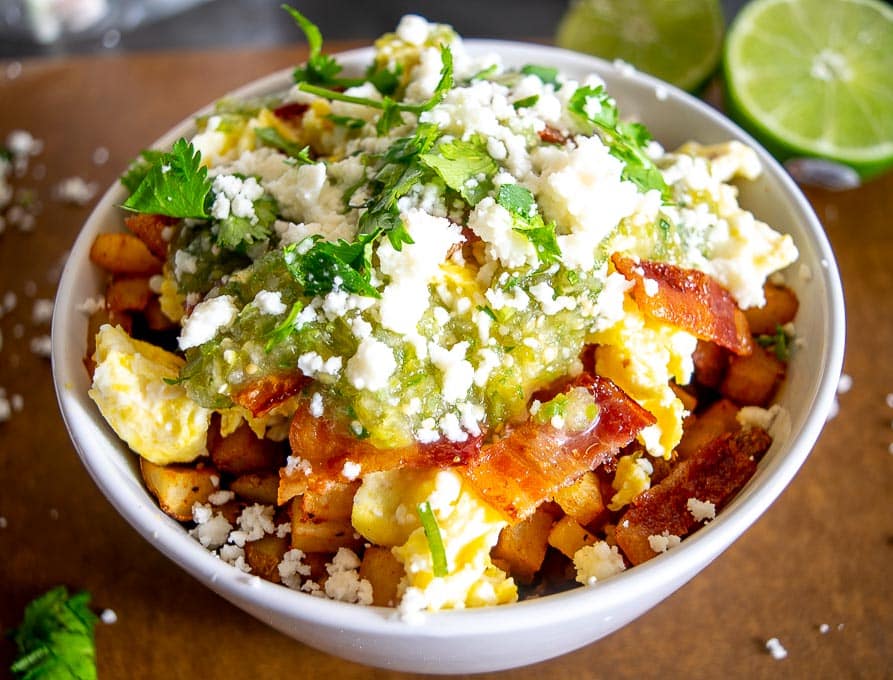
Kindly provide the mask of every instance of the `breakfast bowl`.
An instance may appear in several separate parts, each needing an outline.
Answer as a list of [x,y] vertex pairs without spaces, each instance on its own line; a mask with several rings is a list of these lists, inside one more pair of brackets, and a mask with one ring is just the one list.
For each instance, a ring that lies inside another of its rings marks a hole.
[[[401,618],[390,608],[352,604],[296,592],[226,564],[199,544],[182,525],[163,512],[143,483],[137,457],[114,433],[88,395],[92,383],[82,361],[87,353],[88,320],[83,303],[103,293],[107,276],[90,261],[89,252],[96,236],[120,224],[119,206],[128,198],[123,186],[114,186],[106,193],[82,229],[63,273],[55,306],[52,355],[55,386],[64,420],[85,467],[117,511],[150,543],[203,584],[266,624],[301,642],[352,661],[395,670],[447,674],[491,671],[526,665],[561,655],[601,639],[649,610],[694,577],[748,529],[783,491],[812,449],[833,404],[844,348],[843,296],[834,258],[819,222],[802,194],[784,170],[744,132],[699,100],[631,68],[544,46],[496,41],[466,41],[466,48],[471,55],[498,54],[508,67],[534,63],[553,68],[581,81],[591,72],[602,78],[625,117],[643,122],[662,146],[671,149],[693,139],[705,145],[737,140],[754,149],[763,171],[757,179],[738,183],[741,205],[792,238],[800,258],[785,271],[785,280],[800,301],[795,334],[803,340],[791,355],[787,378],[775,400],[787,416],[776,427],[774,440],[752,477],[716,517],[672,549],[630,569],[593,584],[498,606],[448,610]],[[236,100],[287,91],[293,78],[290,69],[256,81],[227,97]],[[360,74],[373,57],[370,49],[362,49],[337,55],[346,72]],[[169,148],[176,140],[196,133],[193,115],[155,143],[157,148]],[[211,115],[210,107],[195,115]]]

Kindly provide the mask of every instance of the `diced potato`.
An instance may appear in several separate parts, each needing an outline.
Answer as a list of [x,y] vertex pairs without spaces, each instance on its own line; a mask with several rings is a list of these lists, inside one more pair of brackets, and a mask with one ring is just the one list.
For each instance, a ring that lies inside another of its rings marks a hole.
[[144,243],[155,256],[163,260],[167,257],[168,241],[164,237],[164,231],[176,222],[175,219],[159,215],[141,214],[134,214],[125,218],[125,226]]
[[300,497],[292,500],[292,525],[291,544],[293,548],[299,549],[306,553],[315,552],[335,553],[341,546],[356,550],[361,544],[361,540],[355,532],[349,520],[315,520],[309,517],[302,511]]
[[548,543],[569,558],[573,559],[574,554],[585,545],[591,545],[595,543],[596,539],[595,535],[584,528],[571,517],[565,516],[553,525],[548,536]]
[[148,279],[144,277],[136,277],[134,278],[117,278],[108,285],[106,292],[106,303],[109,309],[117,312],[126,311],[141,311],[146,308],[152,295]]
[[125,233],[104,233],[98,235],[92,245],[89,256],[91,261],[106,270],[115,274],[134,275],[151,275],[161,273],[162,267],[162,261],[154,256],[143,242],[135,236]]
[[331,562],[334,554],[326,552],[311,552],[304,555],[303,562],[310,567],[309,579],[315,581],[320,585],[324,585],[325,580],[328,575],[326,568],[326,564]]
[[565,513],[582,525],[588,525],[606,510],[601,494],[599,481],[594,472],[589,471],[585,473],[573,483],[557,491],[555,495],[555,501]]
[[676,449],[676,451],[680,458],[686,458],[697,452],[701,447],[722,434],[735,431],[740,427],[736,418],[739,407],[728,399],[720,399],[712,404],[702,413],[695,416],[687,423],[683,437]]
[[285,457],[281,444],[265,439],[259,439],[251,429],[247,422],[242,422],[236,430],[226,437],[209,436],[208,449],[212,460],[219,469],[232,475],[242,475],[250,472],[275,471],[284,463]]
[[140,470],[147,488],[157,499],[162,511],[181,522],[192,519],[192,507],[195,502],[206,503],[209,495],[217,490],[213,478],[219,479],[219,473],[213,467],[201,464],[197,466],[176,465],[160,466],[140,457]]
[[319,493],[309,490],[303,494],[301,507],[304,513],[312,519],[325,520],[350,520],[353,506],[353,499],[360,485],[360,480],[353,482],[328,485],[324,493]]
[[694,381],[703,386],[713,389],[717,389],[721,383],[726,371],[728,364],[729,351],[711,342],[699,340],[692,357],[694,365]]
[[777,327],[782,326],[793,320],[796,315],[799,304],[797,297],[791,289],[784,286],[780,286],[767,282],[764,287],[764,293],[767,303],[761,308],[750,308],[744,311],[753,334],[758,335],[766,334],[771,335],[775,334]]
[[165,331],[174,328],[176,324],[166,315],[162,311],[158,297],[153,295],[149,300],[143,312],[148,328],[154,331]]
[[307,476],[300,470],[294,470],[289,473],[286,472],[285,468],[281,468],[278,474],[279,478],[278,483],[276,504],[282,506],[290,500],[303,494],[307,489]]
[[542,564],[548,544],[548,538],[553,522],[553,516],[539,508],[535,513],[524,520],[503,528],[496,545],[490,553],[495,564],[506,571],[519,583],[529,584]]
[[778,386],[785,376],[786,366],[771,351],[759,346],[755,346],[752,354],[748,356],[731,356],[728,370],[720,388],[721,394],[741,405],[754,405],[764,407],[768,405]]
[[244,547],[246,561],[251,568],[252,573],[275,583],[281,583],[278,566],[286,552],[290,549],[289,539],[285,537],[279,537],[275,535],[266,535],[260,539],[246,543]]
[[359,570],[359,577],[367,580],[372,584],[373,594],[373,604],[377,606],[394,606],[397,601],[397,591],[398,585],[405,572],[403,565],[395,558],[390,549],[378,546],[371,546],[365,550]]
[[278,474],[274,472],[267,472],[263,473],[248,473],[235,478],[230,484],[230,489],[240,498],[247,501],[267,505],[276,505],[279,480]]

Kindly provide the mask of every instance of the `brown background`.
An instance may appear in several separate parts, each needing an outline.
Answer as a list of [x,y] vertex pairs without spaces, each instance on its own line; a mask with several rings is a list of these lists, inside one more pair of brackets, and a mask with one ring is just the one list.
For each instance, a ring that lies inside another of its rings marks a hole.
[[[26,128],[46,144],[28,176],[14,181],[17,187],[37,189],[43,205],[34,232],[23,233],[10,226],[0,237],[0,293],[15,291],[19,306],[1,319],[0,386],[24,396],[24,410],[0,425],[0,514],[8,523],[0,532],[0,629],[17,624],[26,602],[56,584],[90,590],[96,608],[114,608],[119,622],[97,627],[98,664],[101,678],[408,677],[344,662],[287,639],[226,603],[165,559],[119,518],[93,485],[70,444],[55,403],[49,361],[30,353],[29,339],[49,331],[31,321],[32,300],[25,292],[27,281],[36,283],[38,297],[53,297],[60,264],[89,210],[54,202],[51,189],[61,179],[75,175],[107,187],[141,148],[195,109],[252,78],[297,62],[305,55],[297,48],[271,51],[170,53],[24,62],[21,75],[11,80],[0,62],[0,139],[13,129]],[[553,661],[510,672],[479,677],[553,678],[730,677],[884,677],[893,673],[893,590],[890,585],[893,531],[890,501],[893,487],[893,411],[884,400],[893,390],[893,224],[893,173],[858,190],[836,194],[813,190],[807,192],[833,243],[843,275],[848,311],[848,346],[845,370],[853,379],[853,390],[840,396],[840,414],[831,421],[799,475],[770,510],[748,533],[691,583],[642,618],[601,642]],[[769,637],[779,637],[790,655],[777,662],[763,648]],[[14,656],[11,642],[0,639],[0,678]],[[110,161],[98,167],[91,160],[97,146],[109,149]],[[22,324],[23,338],[14,338],[15,324]],[[832,627],[826,635],[818,631],[822,622]]]

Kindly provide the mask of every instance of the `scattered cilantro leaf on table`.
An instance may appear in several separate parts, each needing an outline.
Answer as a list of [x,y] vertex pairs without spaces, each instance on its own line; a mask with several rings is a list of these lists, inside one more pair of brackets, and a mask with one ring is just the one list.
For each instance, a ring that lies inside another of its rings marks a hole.
[[[122,207],[134,212],[163,215],[173,217],[203,219],[208,217],[206,201],[211,189],[211,182],[208,178],[207,169],[201,165],[201,155],[192,144],[181,138],[175,142],[170,152],[157,154],[151,153],[152,163],[139,181],[138,185]],[[128,172],[125,177],[130,176],[128,182],[137,179]]]
[[19,656],[10,669],[16,678],[23,680],[95,680],[97,676],[95,661],[94,627],[98,617],[88,608],[90,595],[84,591],[70,596],[64,586],[59,586],[38,597],[26,607],[21,625],[12,632],[12,638],[18,648]]

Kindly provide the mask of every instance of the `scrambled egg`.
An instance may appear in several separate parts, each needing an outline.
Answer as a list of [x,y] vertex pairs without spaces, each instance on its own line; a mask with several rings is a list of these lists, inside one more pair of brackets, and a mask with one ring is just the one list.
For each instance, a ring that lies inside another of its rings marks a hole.
[[655,416],[657,423],[641,431],[639,438],[650,454],[656,457],[668,457],[682,437],[682,422],[685,412],[683,405],[668,384],[672,377],[679,384],[687,384],[693,371],[692,354],[696,345],[696,338],[684,331],[645,316],[630,296],[624,298],[624,315],[616,324],[596,334],[592,341],[600,345],[596,357],[596,373],[611,379],[640,405]]
[[[517,590],[513,580],[490,562],[490,551],[506,523],[497,511],[481,500],[454,472],[443,470],[394,470],[366,475],[354,499],[352,522],[356,530],[372,543],[392,547],[393,554],[403,563],[406,573],[401,586],[402,610],[429,610],[498,604],[517,601]],[[428,500],[435,515],[446,552],[448,573],[445,577],[434,577],[430,548],[416,512],[418,504]]]
[[112,428],[134,451],[151,462],[161,465],[191,461],[206,452],[206,438],[211,412],[189,399],[184,388],[179,385],[166,383],[164,379],[176,379],[184,360],[173,354],[147,343],[130,338],[121,328],[106,324],[101,327],[96,337],[95,368],[92,390],[88,393]]

